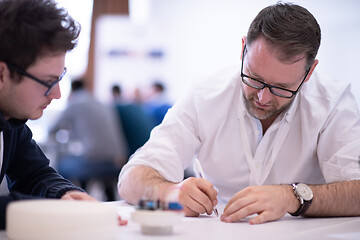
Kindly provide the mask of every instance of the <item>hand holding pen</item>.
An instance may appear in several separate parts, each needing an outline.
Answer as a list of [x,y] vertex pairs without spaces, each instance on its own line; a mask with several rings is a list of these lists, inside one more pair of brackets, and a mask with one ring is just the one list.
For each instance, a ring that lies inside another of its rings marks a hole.
[[[204,173],[200,164],[200,161],[197,159],[195,159],[194,162],[195,169],[200,178],[206,179]],[[218,217],[219,216],[218,211],[216,207],[214,207],[213,210],[214,214]]]

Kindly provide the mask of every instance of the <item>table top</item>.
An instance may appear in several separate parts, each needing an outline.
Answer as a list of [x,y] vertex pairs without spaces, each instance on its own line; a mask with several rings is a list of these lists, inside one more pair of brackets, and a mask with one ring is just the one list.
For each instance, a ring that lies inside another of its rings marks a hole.
[[[285,215],[281,220],[257,225],[250,225],[247,218],[235,223],[227,223],[221,222],[219,217],[203,215],[196,217],[184,217],[180,223],[174,225],[172,234],[166,236],[146,235],[142,234],[140,225],[131,220],[131,213],[135,211],[134,207],[121,201],[107,203],[115,206],[120,216],[125,219],[129,219],[128,225],[118,227],[115,239],[120,240],[155,239],[163,238],[164,239],[207,239],[205,240],[218,239],[275,239],[300,240],[309,239],[328,239],[334,240],[338,239],[353,240],[360,240],[360,217],[321,218],[311,218],[293,217],[289,215]],[[0,239],[7,239],[5,231],[0,231]],[[223,212],[224,206],[218,206],[219,214]]]
[[[281,219],[277,221],[256,225],[250,225],[247,218],[235,223],[227,223],[221,222],[219,217],[216,217],[214,214],[210,216],[204,215],[197,217],[184,217],[182,222],[174,226],[173,234],[165,238],[168,239],[235,239],[292,239],[296,240],[313,239],[333,239],[360,240],[360,217],[323,218],[312,218],[294,217],[288,214]],[[139,224],[135,223],[130,220],[127,226],[119,229],[119,239],[158,239],[160,236],[148,236],[141,233]],[[117,202],[119,214],[125,218],[130,219],[131,212],[134,212],[134,207],[130,206],[123,202]],[[219,214],[223,213],[224,205],[218,205]]]

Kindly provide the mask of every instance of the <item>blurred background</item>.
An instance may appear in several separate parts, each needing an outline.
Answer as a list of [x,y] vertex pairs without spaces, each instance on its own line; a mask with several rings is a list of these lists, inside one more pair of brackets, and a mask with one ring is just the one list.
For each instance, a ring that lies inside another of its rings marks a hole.
[[[125,102],[139,102],[139,96],[149,95],[152,82],[160,82],[165,86],[164,97],[169,104],[173,104],[190,86],[198,78],[230,66],[240,65],[241,38],[246,34],[251,21],[261,9],[278,1],[262,0],[106,0],[57,0],[58,4],[66,8],[72,17],[81,24],[82,30],[77,47],[67,55],[66,64],[68,72],[61,84],[62,98],[53,102],[46,110],[41,119],[27,122],[34,134],[34,138],[43,149],[50,159],[56,160],[56,153],[48,140],[48,130],[66,107],[72,79],[84,77],[86,87],[102,103],[111,104],[113,100],[111,89],[114,84],[121,86],[122,97]],[[292,1],[308,9],[319,22],[322,32],[322,41],[318,55],[319,63],[316,70],[339,81],[351,82],[353,91],[360,104],[360,83],[357,69],[360,65],[360,13],[360,0],[302,0]]]
[[[70,89],[70,79],[86,74],[88,62],[91,29],[96,27],[95,36],[94,59],[92,84],[90,88],[99,99],[104,102],[109,102],[111,97],[110,87],[115,83],[121,84],[124,96],[131,99],[136,88],[141,89],[147,88],[154,80],[159,80],[166,84],[166,95],[172,103],[200,76],[210,74],[222,68],[239,64],[239,60],[242,36],[246,35],[248,26],[257,13],[263,8],[278,1],[260,0],[254,1],[244,0],[94,0],[99,5],[117,3],[118,9],[111,9],[119,14],[112,13],[99,16],[94,26],[92,26],[93,0],[57,0],[60,6],[64,6],[73,17],[81,24],[82,30],[78,45],[73,51],[68,54],[66,63],[68,70],[66,77],[61,83],[62,98],[53,102],[44,113],[44,117],[38,120],[29,122],[34,133],[34,137],[39,143],[46,142],[49,125],[56,115],[64,109]],[[320,61],[317,70],[339,81],[347,81],[352,83],[352,88],[360,104],[360,83],[357,69],[360,65],[360,13],[360,0],[302,0],[292,2],[297,3],[307,8],[317,19],[322,29],[322,41],[318,56]]]

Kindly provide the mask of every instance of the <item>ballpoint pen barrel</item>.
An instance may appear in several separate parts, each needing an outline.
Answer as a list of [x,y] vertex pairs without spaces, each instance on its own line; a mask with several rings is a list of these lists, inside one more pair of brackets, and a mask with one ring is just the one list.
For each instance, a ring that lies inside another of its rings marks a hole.
[[[200,161],[197,159],[195,159],[194,162],[194,164],[196,171],[200,178],[206,179],[200,164]],[[218,217],[219,216],[218,211],[216,207],[214,207],[213,210],[214,214]]]

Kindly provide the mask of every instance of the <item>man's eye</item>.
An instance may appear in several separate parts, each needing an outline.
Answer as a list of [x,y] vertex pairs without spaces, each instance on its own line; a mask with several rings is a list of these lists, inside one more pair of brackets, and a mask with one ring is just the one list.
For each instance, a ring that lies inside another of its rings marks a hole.
[[57,81],[55,80],[49,80],[44,82],[49,85],[50,85],[54,83],[55,82]]

